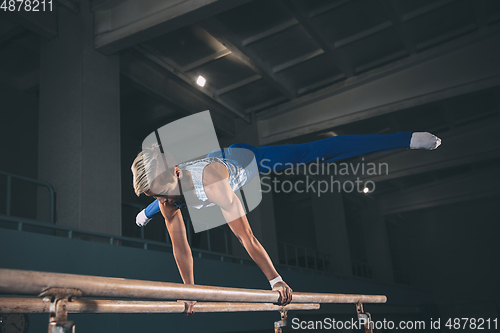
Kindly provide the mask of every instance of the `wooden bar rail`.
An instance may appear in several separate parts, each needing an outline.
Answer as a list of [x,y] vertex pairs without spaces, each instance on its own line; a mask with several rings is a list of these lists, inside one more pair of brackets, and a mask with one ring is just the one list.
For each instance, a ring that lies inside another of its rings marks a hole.
[[[138,280],[118,278],[56,273],[9,269],[0,269],[0,293],[7,294],[22,294],[37,295],[50,288],[72,288],[81,290],[83,297],[112,297],[142,299],[180,300],[190,300],[203,301],[277,303],[279,298],[279,292],[266,290],[218,287],[201,285],[188,285],[176,283]],[[384,295],[337,294],[293,292],[292,303],[385,303],[387,299]]]
[[[181,313],[185,311],[185,306],[183,302],[147,301],[98,300],[78,299],[71,302],[66,302],[66,309],[68,313]],[[297,310],[316,310],[320,308],[320,304],[310,303],[304,304],[296,303],[285,306],[281,306],[270,303],[242,303],[220,302],[197,302],[193,309],[195,313],[208,312],[235,312]],[[50,313],[50,300],[38,298],[20,298],[0,297],[0,313]]]

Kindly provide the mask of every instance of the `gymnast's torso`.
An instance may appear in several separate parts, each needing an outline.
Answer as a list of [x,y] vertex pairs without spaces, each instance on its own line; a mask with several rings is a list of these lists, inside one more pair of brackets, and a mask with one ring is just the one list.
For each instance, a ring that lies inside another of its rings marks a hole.
[[248,173],[237,161],[225,158],[215,157],[207,157],[204,158],[184,163],[178,165],[180,170],[189,172],[192,183],[192,189],[194,189],[195,196],[189,193],[189,190],[184,191],[185,201],[180,200],[172,202],[175,207],[180,208],[187,207],[187,206],[199,209],[206,207],[214,206],[215,204],[209,201],[206,195],[203,184],[203,175],[205,167],[213,163],[220,163],[228,170],[228,176],[227,180],[232,190],[235,191],[242,187],[248,181]]

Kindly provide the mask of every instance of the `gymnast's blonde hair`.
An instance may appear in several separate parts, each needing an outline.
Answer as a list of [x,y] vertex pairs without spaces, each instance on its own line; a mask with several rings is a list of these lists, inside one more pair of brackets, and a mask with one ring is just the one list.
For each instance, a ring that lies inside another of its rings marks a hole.
[[161,168],[159,168],[159,163],[163,163],[163,161],[158,144],[155,144],[150,148],[143,149],[137,156],[133,162],[131,168],[133,175],[133,185],[135,194],[138,196],[143,193],[150,191],[153,183],[161,186],[175,181],[174,174],[167,168],[166,170],[159,174],[158,173]]

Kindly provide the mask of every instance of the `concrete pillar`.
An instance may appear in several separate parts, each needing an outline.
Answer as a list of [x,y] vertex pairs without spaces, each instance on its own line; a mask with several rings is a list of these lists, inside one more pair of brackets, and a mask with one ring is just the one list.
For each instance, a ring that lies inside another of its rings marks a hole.
[[[349,246],[349,242],[346,225],[342,195],[334,188],[329,191],[321,194],[315,193],[311,193],[314,216],[314,221],[316,233],[317,251],[330,255],[330,263],[326,270],[334,273],[348,276],[352,276],[351,259]],[[311,176],[311,178],[317,181],[323,180],[330,184],[333,176],[327,175]]]
[[72,14],[63,8],[59,9],[58,27],[59,35],[51,40],[42,40],[41,47],[40,75],[39,146],[39,179],[50,183],[54,186],[57,197],[56,223],[67,227],[117,235],[121,235],[121,197],[120,154],[119,55],[106,56],[94,50],[93,15],[90,9],[90,0],[81,0],[79,14]]
[[[0,171],[30,178],[36,179],[37,175],[37,147],[33,144],[37,141],[38,113],[38,100],[33,96],[20,91],[0,81],[0,93],[2,120],[0,123],[0,139],[2,143],[0,147]],[[4,199],[5,191],[5,185],[2,185],[1,195]],[[2,201],[2,214],[4,211],[3,203],[6,201]],[[5,178],[0,180],[4,182]]]
[[373,278],[379,281],[390,283],[394,282],[394,275],[390,251],[386,224],[376,201],[369,198],[365,198],[364,207],[366,208],[361,211],[363,230],[363,234],[365,245],[367,262],[372,269],[373,274]]
[[[262,193],[262,200],[258,207],[248,214],[248,220],[254,234],[266,250],[271,258],[274,264],[279,263],[277,236],[276,233],[276,225],[274,215],[274,206],[272,193]],[[255,122],[248,124],[240,119],[236,119],[235,122],[237,132],[237,136],[228,140],[220,140],[221,147],[227,147],[232,144],[240,142],[259,146],[258,140],[257,127]],[[240,243],[232,236],[232,245],[233,255],[242,256],[247,256],[246,252]]]

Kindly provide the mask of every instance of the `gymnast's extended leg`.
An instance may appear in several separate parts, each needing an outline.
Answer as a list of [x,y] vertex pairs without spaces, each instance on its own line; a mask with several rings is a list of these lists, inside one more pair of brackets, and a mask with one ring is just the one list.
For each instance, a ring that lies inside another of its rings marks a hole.
[[[259,173],[267,173],[271,171],[279,171],[287,168],[292,165],[305,164],[317,161],[323,163],[336,161],[369,153],[393,150],[398,149],[426,149],[431,150],[437,148],[441,142],[439,138],[427,132],[399,132],[392,134],[344,135],[338,136],[301,144],[293,144],[275,145],[259,147],[243,143],[238,143],[230,146],[228,150],[230,153],[232,148],[244,148],[253,152],[258,166]],[[138,214],[136,222],[139,226],[145,225],[154,215],[160,211],[157,199],[145,209]],[[219,151],[214,151],[206,156],[216,156],[223,157]]]

